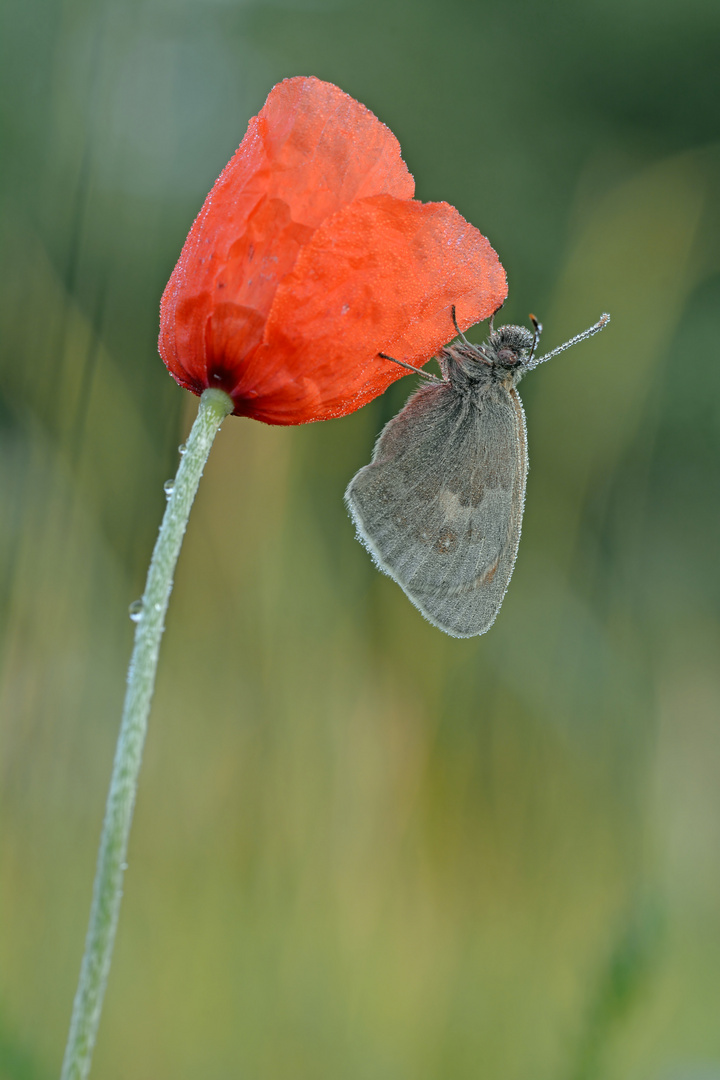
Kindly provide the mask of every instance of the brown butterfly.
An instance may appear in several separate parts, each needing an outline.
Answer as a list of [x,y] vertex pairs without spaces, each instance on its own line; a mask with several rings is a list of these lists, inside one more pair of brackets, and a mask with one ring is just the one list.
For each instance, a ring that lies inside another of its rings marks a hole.
[[473,345],[458,331],[460,339],[439,352],[442,380],[395,360],[430,380],[413,394],[399,414],[384,427],[375,447],[371,463],[359,470],[347,488],[345,499],[359,536],[380,570],[393,577],[428,621],[454,637],[465,638],[485,633],[495,620],[510,582],[520,538],[528,463],[525,415],[516,386],[526,373],[552,357],[603,329],[611,317],[605,313],[596,324],[541,358],[534,358],[542,327],[531,315],[535,332],[512,324],[492,330],[483,346]]

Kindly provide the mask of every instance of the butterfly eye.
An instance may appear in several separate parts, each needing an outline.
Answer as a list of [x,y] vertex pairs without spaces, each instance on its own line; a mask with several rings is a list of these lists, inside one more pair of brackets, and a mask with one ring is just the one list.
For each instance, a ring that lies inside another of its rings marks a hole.
[[520,358],[517,352],[508,348],[498,350],[497,357],[499,363],[504,366],[514,366],[520,362]]

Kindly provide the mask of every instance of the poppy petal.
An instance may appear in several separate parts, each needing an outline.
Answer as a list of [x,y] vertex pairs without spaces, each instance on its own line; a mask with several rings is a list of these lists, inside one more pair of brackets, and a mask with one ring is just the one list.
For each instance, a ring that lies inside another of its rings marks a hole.
[[508,294],[505,273],[491,244],[452,207],[445,203],[424,204],[379,195],[352,203],[324,223],[301,251],[294,268],[279,284],[266,326],[264,342],[250,353],[231,394],[237,403],[236,412],[275,424],[295,424],[345,415],[367,403],[404,374],[402,367],[377,357],[382,351],[420,367],[455,335],[450,308],[455,304],[459,326],[464,329],[492,315]]
[[274,87],[258,116],[251,120],[243,142],[214,185],[192,227],[161,301],[160,353],[171,371],[184,386],[199,380],[204,385],[212,385],[213,357],[206,354],[207,336],[203,319],[188,317],[228,301],[253,309],[263,320],[269,312],[278,284],[293,266],[300,249],[320,223],[353,200],[383,193],[411,200],[415,184],[401,157],[398,140],[370,111],[335,86],[312,77],[288,79]]
[[335,86],[312,77],[297,77],[283,81],[274,88],[257,119],[267,158],[273,170],[267,193],[288,203],[294,219],[314,228],[341,207],[357,199],[379,194],[388,194],[405,200],[414,196],[414,181],[401,157],[400,145],[394,134],[365,107]]

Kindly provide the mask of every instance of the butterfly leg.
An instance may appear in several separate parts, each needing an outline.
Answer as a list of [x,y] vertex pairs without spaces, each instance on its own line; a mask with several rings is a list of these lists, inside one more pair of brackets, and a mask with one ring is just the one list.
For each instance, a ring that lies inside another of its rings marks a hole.
[[494,321],[495,317],[504,305],[505,301],[494,311],[490,317],[489,324],[489,332],[492,334],[494,331]]
[[420,375],[430,381],[438,383],[443,381],[433,374],[416,367],[404,361],[399,360],[381,352],[376,355],[382,358],[393,362],[407,369],[413,373]]
[[471,347],[472,349],[472,344],[468,340],[460,329],[457,322],[456,313],[456,309],[455,305],[452,305],[451,310],[452,319],[457,335],[459,336],[463,343]]

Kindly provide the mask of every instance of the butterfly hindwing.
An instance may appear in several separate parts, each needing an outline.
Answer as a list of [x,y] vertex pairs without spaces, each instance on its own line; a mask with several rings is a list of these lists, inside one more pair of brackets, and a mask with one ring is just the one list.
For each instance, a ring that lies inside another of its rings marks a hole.
[[507,588],[516,556],[523,507],[527,461],[523,410],[516,391],[495,383],[487,384],[482,395],[460,394],[448,383],[421,387],[380,434],[371,463],[360,470],[348,486],[346,500],[361,539],[381,569],[393,577],[428,620],[455,637],[470,637],[484,632],[492,625]]

